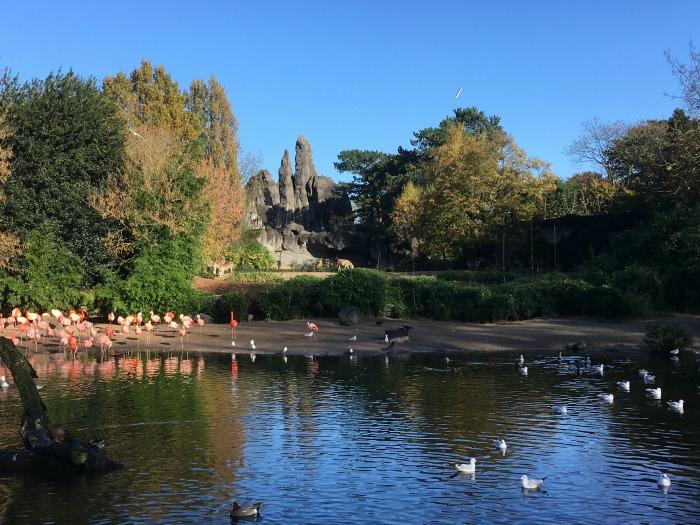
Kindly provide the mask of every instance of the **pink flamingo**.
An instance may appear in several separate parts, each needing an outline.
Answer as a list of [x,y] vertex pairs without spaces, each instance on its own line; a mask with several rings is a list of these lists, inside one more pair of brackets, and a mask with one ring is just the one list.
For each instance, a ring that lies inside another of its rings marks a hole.
[[183,339],[187,333],[185,327],[183,326],[178,329],[178,334],[180,335],[181,341],[181,348],[184,348],[184,343]]
[[200,314],[197,314],[196,316],[196,320],[197,324],[199,327],[199,332],[200,336],[202,332],[202,330],[201,330],[205,323],[204,319],[202,318]]
[[83,344],[84,349],[86,349],[86,350],[92,347],[93,347],[93,339],[89,337],[85,339],[82,344]]
[[110,324],[112,324],[115,319],[115,315],[114,312],[110,312],[107,316],[107,318]]
[[313,333],[314,339],[316,336],[316,335],[319,331],[319,327],[313,322],[311,322],[307,321],[307,326]]
[[144,329],[146,330],[146,338],[147,344],[150,344],[151,331],[153,331],[154,327],[151,321],[147,321],[144,325]]

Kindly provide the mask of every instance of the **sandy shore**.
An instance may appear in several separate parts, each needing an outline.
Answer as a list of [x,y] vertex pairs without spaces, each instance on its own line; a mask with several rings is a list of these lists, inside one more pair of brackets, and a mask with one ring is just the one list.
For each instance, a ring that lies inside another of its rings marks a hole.
[[[214,353],[250,352],[250,339],[255,339],[256,353],[276,353],[286,346],[290,354],[343,354],[351,347],[357,353],[381,353],[385,347],[383,331],[411,324],[410,340],[395,346],[394,351],[420,352],[433,351],[478,351],[531,350],[558,351],[565,344],[581,341],[586,343],[588,352],[600,349],[635,349],[643,346],[643,337],[648,320],[621,322],[602,322],[580,318],[563,319],[536,319],[518,322],[487,324],[457,323],[422,320],[382,320],[382,325],[377,325],[375,319],[353,327],[342,326],[334,319],[314,319],[320,329],[316,339],[303,336],[308,331],[304,320],[243,322],[238,326],[235,348],[231,343],[231,331],[229,325],[209,324],[200,329],[196,326],[182,343],[187,350]],[[180,338],[174,330],[161,326],[158,331],[151,334],[151,341],[147,344],[145,332],[137,339],[133,331],[126,337],[120,334],[115,335],[112,352],[152,349],[169,351],[181,349]],[[700,315],[676,315],[662,319],[685,322],[689,325],[696,339],[700,339]],[[54,351],[58,348],[56,340],[45,340],[37,346],[38,351]],[[97,323],[98,329],[101,333],[106,325]],[[34,350],[34,344],[24,344],[29,349]],[[358,336],[356,341],[348,341],[354,335]]]

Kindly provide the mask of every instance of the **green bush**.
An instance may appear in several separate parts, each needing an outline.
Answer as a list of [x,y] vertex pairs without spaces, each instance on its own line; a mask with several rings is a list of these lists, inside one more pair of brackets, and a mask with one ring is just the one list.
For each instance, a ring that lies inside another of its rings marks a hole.
[[662,290],[661,279],[656,271],[651,268],[646,267],[635,264],[628,266],[622,271],[615,272],[612,279],[612,285],[621,291],[644,297],[652,302],[656,302],[660,299]]
[[517,279],[515,275],[508,272],[488,271],[456,270],[451,271],[447,271],[436,274],[436,278],[440,280],[451,281],[458,281],[467,282],[471,284],[496,284],[513,281]]
[[228,323],[230,319],[230,312],[233,312],[234,318],[239,321],[247,319],[248,314],[251,309],[251,304],[247,295],[242,292],[231,292],[224,294],[215,300],[212,311],[214,322],[221,323]]
[[664,280],[664,298],[666,304],[682,311],[696,312],[700,311],[700,266],[692,266],[683,268],[671,268],[667,273]]
[[226,259],[233,265],[234,269],[243,270],[268,270],[274,267],[276,263],[271,253],[258,241],[253,240],[251,241],[242,241],[232,244],[227,251]]
[[639,318],[648,315],[650,311],[650,307],[648,302],[645,298],[622,292],[613,288],[607,287],[592,287],[583,290],[573,299],[578,301],[581,309],[580,313],[586,315],[604,319],[616,319]]
[[364,269],[352,269],[339,272],[321,282],[321,291],[320,300],[324,310],[332,315],[336,315],[338,311],[347,306],[355,306],[368,315],[381,315],[385,314],[387,278],[378,272]]
[[693,340],[692,335],[688,326],[682,323],[676,322],[663,323],[663,322],[648,323],[644,340],[649,348],[653,351],[665,353],[677,348],[682,350],[690,346]]
[[262,315],[278,320],[285,320],[304,317],[311,315],[322,315],[323,313],[320,302],[321,290],[321,279],[311,276],[299,276],[284,282],[274,284],[263,289],[257,297],[257,309]]

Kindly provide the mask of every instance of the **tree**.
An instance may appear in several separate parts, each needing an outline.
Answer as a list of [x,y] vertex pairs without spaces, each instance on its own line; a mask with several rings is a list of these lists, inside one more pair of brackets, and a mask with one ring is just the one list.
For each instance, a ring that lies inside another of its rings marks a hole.
[[689,63],[687,64],[681,62],[673,57],[670,52],[666,52],[666,56],[674,74],[681,84],[683,94],[682,98],[689,114],[696,118],[700,118],[700,54],[691,42],[689,46]]
[[415,260],[421,239],[421,224],[420,217],[422,197],[422,190],[410,180],[405,186],[402,192],[396,200],[392,213],[392,228],[394,232],[400,240],[410,243],[411,249],[411,255]]
[[223,167],[218,167],[208,158],[198,168],[197,175],[205,181],[204,194],[204,201],[208,204],[210,212],[210,219],[203,243],[204,255],[211,260],[221,260],[228,246],[240,237],[240,231],[242,224],[245,205],[245,197],[243,189],[238,179],[233,179],[229,171]]
[[611,169],[615,176],[625,187],[634,192],[644,203],[654,206],[671,203],[692,205],[700,202],[700,120],[689,118],[682,109],[677,109],[668,121],[651,121],[631,127],[626,134],[613,142],[608,152]]
[[215,167],[226,169],[232,177],[240,178],[238,170],[239,141],[237,136],[238,124],[232,110],[224,88],[212,75],[207,83],[198,79],[192,82],[189,91],[186,95],[186,109],[200,119],[201,125],[200,138],[203,142],[205,158],[210,160]]
[[113,103],[104,96],[93,79],[82,79],[72,72],[64,73],[59,72],[41,80],[33,80],[20,85],[15,78],[4,75],[0,87],[0,95],[8,124],[13,131],[2,140],[2,148],[12,150],[11,173],[3,188],[5,198],[0,212],[0,229],[22,240],[32,231],[49,222],[58,225],[57,234],[66,247],[77,256],[85,277],[84,285],[92,285],[100,281],[103,270],[115,262],[99,241],[111,227],[88,205],[88,196],[105,182],[108,176],[123,169],[125,154],[124,122]]
[[567,148],[567,154],[580,164],[592,164],[600,166],[609,180],[614,181],[616,173],[612,166],[613,161],[609,157],[610,150],[615,141],[625,135],[628,129],[628,125],[621,121],[605,124],[593,119],[582,124],[582,134]]
[[459,108],[454,110],[454,116],[445,118],[440,123],[437,128],[426,128],[414,133],[414,138],[410,143],[421,152],[425,152],[430,149],[444,144],[448,137],[448,130],[454,126],[456,126],[468,133],[478,135],[484,133],[488,135],[503,131],[500,125],[500,117],[495,115],[487,116],[483,111],[479,110],[475,107]]
[[199,135],[202,125],[199,115],[185,110],[186,97],[180,90],[178,86],[162,65],[155,67],[147,60],[142,60],[140,66],[132,71],[128,78],[122,71],[113,77],[107,76],[103,82],[104,92],[120,107],[131,128],[145,124],[154,125],[160,128],[167,128],[175,132],[181,140],[187,143]]
[[427,169],[427,178],[430,182],[425,189],[421,215],[424,237],[424,249],[429,256],[450,259],[456,257],[467,244],[488,239],[517,222],[531,218],[541,212],[544,195],[550,190],[554,180],[546,164],[536,159],[530,159],[512,141],[505,133],[486,133],[473,134],[456,125],[448,128],[444,144],[430,149],[431,161]]

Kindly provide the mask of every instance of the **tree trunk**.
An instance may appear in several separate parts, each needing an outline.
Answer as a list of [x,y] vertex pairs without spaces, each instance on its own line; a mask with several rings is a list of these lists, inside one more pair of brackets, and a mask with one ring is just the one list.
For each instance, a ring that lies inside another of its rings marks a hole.
[[22,405],[21,438],[26,450],[0,449],[0,470],[14,472],[32,470],[60,470],[104,472],[121,468],[121,464],[108,458],[98,446],[69,436],[60,441],[55,441],[50,432],[51,428],[45,405],[41,399],[34,380],[37,376],[36,372],[12,341],[0,336],[0,358],[10,370],[19,393]]

